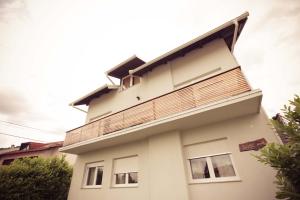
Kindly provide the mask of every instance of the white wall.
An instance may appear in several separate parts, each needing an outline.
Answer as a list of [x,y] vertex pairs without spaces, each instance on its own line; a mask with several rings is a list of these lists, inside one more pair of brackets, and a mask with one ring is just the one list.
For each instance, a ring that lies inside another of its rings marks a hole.
[[[145,140],[143,141],[137,141],[137,142],[105,149],[100,151],[89,152],[83,155],[79,155],[73,169],[73,175],[70,189],[68,199],[71,200],[85,199],[92,200],[111,200],[126,199],[131,200],[148,199],[148,187],[148,148],[147,141]],[[112,186],[113,164],[113,159],[117,158],[128,157],[126,156],[138,155],[138,162],[139,170],[138,175],[139,183],[138,187],[126,188],[116,188]],[[102,184],[102,188],[98,188],[94,189],[90,188],[82,188],[85,165],[92,162],[97,162],[102,160],[104,164]]]
[[[179,87],[181,87],[194,81],[198,81],[238,66],[238,64],[228,48],[224,40],[222,39],[217,39],[207,44],[201,48],[192,51],[182,57],[180,57],[163,65],[157,67],[142,76],[141,83],[123,91],[114,90],[109,93],[91,101],[90,104],[86,120],[88,123],[90,119],[108,112],[113,113],[127,108],[164,94],[170,92]],[[140,100],[137,100],[136,96],[140,96]]]
[[180,57],[170,62],[172,71],[173,81],[175,87],[181,86],[190,81],[198,81],[202,79],[222,72],[238,66],[238,64],[235,59],[232,55],[225,42],[223,39],[217,39],[207,44],[202,48],[193,51],[187,54],[183,57]]
[[[238,200],[242,199],[249,200],[261,200],[274,199],[276,187],[273,183],[275,174],[273,170],[257,161],[252,154],[258,154],[254,151],[240,152],[238,144],[258,139],[264,138],[269,142],[279,142],[268,124],[267,118],[262,111],[260,113],[204,126],[188,130],[181,130],[164,133],[159,134],[146,139],[122,145],[86,153],[78,156],[74,169],[70,192],[69,196],[69,200],[85,199],[99,199],[106,200],[123,199],[138,200],[142,199],[157,200],[161,199],[180,200],[194,200],[198,199],[217,200],[221,199],[226,200]],[[194,154],[205,155],[211,153],[220,153],[227,151],[232,153],[233,160],[241,181],[217,183],[196,183],[191,184],[189,181],[189,168],[187,161],[186,148],[192,144],[210,141],[222,138],[222,144],[210,142],[209,146],[205,145],[205,149],[199,148]],[[139,180],[138,187],[130,188],[112,188],[113,159],[117,158],[126,157],[132,155],[138,155]],[[85,163],[104,161],[104,169],[103,186],[99,189],[83,189],[82,185]]]
[[[203,199],[215,200],[224,199],[263,200],[274,199],[275,191],[275,186],[273,183],[275,174],[273,170],[259,162],[257,160],[253,155],[258,154],[258,152],[253,151],[239,152],[239,144],[257,139],[264,138],[269,142],[278,142],[278,141],[267,120],[263,112],[259,113],[261,114],[248,116],[237,119],[231,120],[216,124],[210,125],[195,129],[184,131],[182,135],[182,141],[184,146],[187,147],[191,144],[205,142],[226,137],[224,146],[215,141],[215,144],[211,141],[211,149],[206,148],[205,151],[199,150],[199,156],[208,154],[209,152],[214,153],[231,152],[236,168],[241,180],[236,182],[213,183],[189,184],[190,200]],[[187,162],[185,162],[186,168],[189,168]]]
[[183,164],[183,155],[182,153],[180,133],[176,131],[167,133],[149,138],[149,175],[149,186],[150,200],[160,200],[164,199],[177,200],[188,200],[188,193],[186,181],[185,170]]

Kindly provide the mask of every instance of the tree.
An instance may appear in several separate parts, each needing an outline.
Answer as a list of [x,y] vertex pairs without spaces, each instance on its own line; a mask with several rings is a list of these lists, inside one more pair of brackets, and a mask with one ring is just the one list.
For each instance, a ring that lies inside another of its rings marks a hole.
[[72,169],[69,165],[65,160],[64,157],[60,158],[55,157],[47,159],[43,158],[30,158],[18,159],[14,161],[11,165],[7,166],[0,166],[0,200],[15,200],[19,199],[26,200],[33,200],[31,199],[40,200],[63,200],[67,199],[68,192],[70,184],[72,173]]
[[261,150],[261,154],[257,157],[259,161],[265,164],[269,165],[277,171],[276,176],[276,183],[278,187],[278,190],[276,194],[276,199],[299,200],[300,198],[300,98],[296,94],[293,100],[289,101],[290,105],[286,107],[286,104],[282,110],[283,112],[282,120],[278,120],[272,119],[271,121],[278,133],[286,135],[288,139],[287,143],[282,145],[273,143],[269,144]]

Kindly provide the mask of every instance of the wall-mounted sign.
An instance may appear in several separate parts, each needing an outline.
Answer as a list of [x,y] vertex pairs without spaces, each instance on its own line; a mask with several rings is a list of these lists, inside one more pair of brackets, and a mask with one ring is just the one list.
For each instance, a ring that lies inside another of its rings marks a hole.
[[267,143],[266,139],[262,138],[257,140],[256,140],[240,144],[239,145],[240,152],[254,150],[256,151],[264,147]]

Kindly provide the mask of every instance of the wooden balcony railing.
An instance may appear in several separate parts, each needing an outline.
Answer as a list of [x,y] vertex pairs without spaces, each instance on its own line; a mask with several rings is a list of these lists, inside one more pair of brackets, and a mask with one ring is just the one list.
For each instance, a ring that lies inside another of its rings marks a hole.
[[64,146],[76,143],[107,134],[123,129],[161,118],[190,109],[201,106],[205,104],[223,99],[249,91],[250,91],[250,88],[239,68],[234,69],[193,84],[156,98],[108,116],[72,130],[68,131],[64,142]]

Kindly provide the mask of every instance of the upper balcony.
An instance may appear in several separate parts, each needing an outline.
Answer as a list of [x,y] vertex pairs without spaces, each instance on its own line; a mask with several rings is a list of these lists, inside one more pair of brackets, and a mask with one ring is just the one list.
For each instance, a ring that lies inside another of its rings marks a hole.
[[[115,133],[130,131],[133,127],[143,129],[147,128],[142,125],[153,125],[158,122],[162,123],[166,119],[170,119],[173,117],[185,117],[187,112],[202,109],[210,105],[229,100],[233,100],[233,97],[238,97],[245,101],[253,94],[239,67],[218,75],[187,86],[166,94],[110,115],[98,120],[89,123],[74,129],[67,132],[64,143],[64,146],[61,150],[65,152],[74,153],[78,153],[82,151],[73,150],[82,145],[87,145],[96,141],[100,141],[108,136],[110,138],[114,137]],[[254,107],[249,111],[251,104],[247,105],[247,104],[240,106],[240,111],[231,106],[230,113],[224,114],[224,119],[236,112],[235,116],[244,109],[246,113],[253,112],[258,112],[262,93],[255,91],[259,95],[253,95],[256,98]],[[214,119],[220,118],[220,114],[217,114]],[[227,101],[230,103],[235,103],[238,101]],[[204,121],[208,120],[207,116]],[[85,149],[84,151],[91,150],[89,149]],[[196,124],[200,124],[199,120]],[[152,130],[151,132],[156,132]]]

